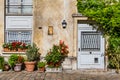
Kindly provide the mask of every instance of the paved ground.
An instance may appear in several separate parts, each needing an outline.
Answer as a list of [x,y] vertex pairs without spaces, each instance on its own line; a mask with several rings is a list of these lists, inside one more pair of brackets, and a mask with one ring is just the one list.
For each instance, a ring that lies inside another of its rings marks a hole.
[[0,80],[120,80],[120,74],[117,74],[113,72],[81,72],[78,70],[76,71],[69,71],[57,72],[59,73],[55,72],[53,73],[52,71],[51,73],[49,72],[41,73],[37,71],[31,72],[23,71],[19,72],[9,71],[5,71],[0,73]]

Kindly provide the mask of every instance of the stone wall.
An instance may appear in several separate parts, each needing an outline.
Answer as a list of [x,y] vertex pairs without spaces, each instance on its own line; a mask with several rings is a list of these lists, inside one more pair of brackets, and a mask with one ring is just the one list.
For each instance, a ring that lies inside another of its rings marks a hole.
[[[77,13],[76,4],[76,0],[52,0],[52,3],[51,0],[34,0],[33,7],[34,24],[33,29],[34,29],[33,32],[33,40],[37,45],[38,46],[39,46],[41,54],[43,55],[41,56],[45,56],[47,52],[52,46],[54,44],[58,44],[59,42],[59,40],[64,40],[67,45],[68,43],[70,54],[69,52],[69,56],[72,56],[73,50],[73,21],[72,14]],[[53,26],[53,35],[48,35],[48,26]],[[64,18],[65,18],[65,19],[67,23],[67,28],[63,29],[61,24]],[[38,28],[41,27],[41,29]]]
[[4,0],[0,0],[0,53],[2,53],[2,45],[4,42]]

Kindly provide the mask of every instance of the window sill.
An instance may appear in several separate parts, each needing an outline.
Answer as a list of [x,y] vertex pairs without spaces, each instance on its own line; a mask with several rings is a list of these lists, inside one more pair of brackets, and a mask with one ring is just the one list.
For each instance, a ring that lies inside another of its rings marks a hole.
[[25,54],[25,52],[1,52],[4,54]]
[[24,56],[26,55],[25,52],[5,52],[3,51],[1,56],[5,57],[6,56],[7,57],[8,55],[8,57],[13,54],[25,55]]

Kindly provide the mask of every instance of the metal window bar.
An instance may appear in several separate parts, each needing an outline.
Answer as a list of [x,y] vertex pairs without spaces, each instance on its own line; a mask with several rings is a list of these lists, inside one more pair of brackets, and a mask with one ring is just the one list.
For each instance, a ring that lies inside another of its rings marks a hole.
[[32,37],[31,31],[7,31],[7,35],[6,33],[7,37],[7,42],[12,42],[16,41],[23,42],[27,44],[31,44],[31,39],[32,41],[31,35]]
[[82,32],[81,35],[81,50],[86,51],[96,51],[100,50],[100,33],[96,32]]

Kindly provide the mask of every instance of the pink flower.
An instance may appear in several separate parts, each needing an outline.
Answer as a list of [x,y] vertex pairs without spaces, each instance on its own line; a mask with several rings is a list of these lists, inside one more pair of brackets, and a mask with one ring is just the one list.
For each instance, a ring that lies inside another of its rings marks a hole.
[[64,42],[65,41],[60,40],[60,44],[61,46]]

